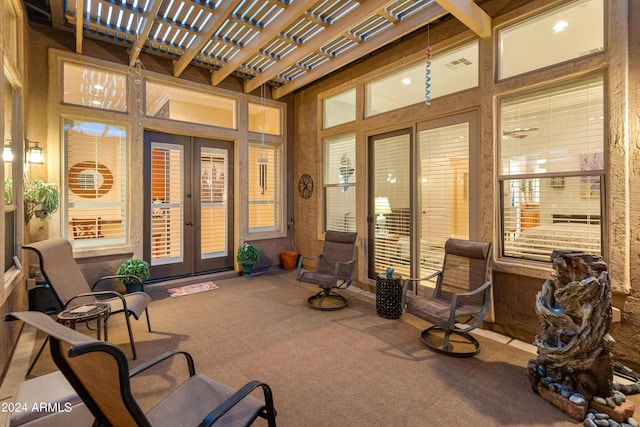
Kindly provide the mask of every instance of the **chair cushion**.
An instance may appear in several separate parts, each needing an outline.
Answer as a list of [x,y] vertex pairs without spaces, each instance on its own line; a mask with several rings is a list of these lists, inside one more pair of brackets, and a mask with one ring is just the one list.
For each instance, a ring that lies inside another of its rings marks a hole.
[[[203,375],[198,374],[191,377],[185,381],[154,407],[146,415],[153,427],[164,426],[170,427],[181,426],[194,426],[199,424],[202,419],[236,391],[230,387],[215,381]],[[222,417],[215,425],[221,425],[236,426],[247,425],[256,418],[265,403],[251,396],[247,396]]]
[[333,275],[328,275],[310,271],[303,271],[300,276],[299,280],[309,283],[315,284],[323,288],[328,289],[338,286],[337,285]]
[[[407,304],[406,312],[416,316],[434,325],[444,328],[448,327],[451,304],[449,300],[426,297],[414,297]],[[456,308],[456,316],[476,315],[481,311],[481,307],[476,305],[458,305]]]
[[28,426],[47,426],[51,427],[58,426],[90,426],[94,418],[79,397],[60,371],[57,371],[25,381],[19,385],[13,402],[22,410],[13,411],[10,418],[9,427]]
[[[151,302],[151,297],[147,294],[143,292],[134,292],[132,293],[123,295],[126,301],[128,311],[137,319],[138,319],[147,306]],[[114,298],[102,301],[111,305],[111,313],[115,313],[123,311],[123,306],[120,298]]]

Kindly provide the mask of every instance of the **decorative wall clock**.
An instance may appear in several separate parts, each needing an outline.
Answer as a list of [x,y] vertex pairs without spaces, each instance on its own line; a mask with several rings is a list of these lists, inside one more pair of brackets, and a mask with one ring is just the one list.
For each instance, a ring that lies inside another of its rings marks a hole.
[[298,184],[298,191],[301,197],[305,199],[309,199],[313,193],[313,186],[314,186],[312,177],[308,174],[303,174],[300,178]]

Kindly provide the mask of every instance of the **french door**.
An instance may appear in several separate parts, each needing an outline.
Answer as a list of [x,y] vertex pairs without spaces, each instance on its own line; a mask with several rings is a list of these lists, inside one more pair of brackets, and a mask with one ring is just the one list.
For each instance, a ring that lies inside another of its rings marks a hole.
[[145,168],[144,241],[144,258],[150,262],[152,279],[190,275],[233,268],[233,142],[151,132],[145,132],[144,162]]

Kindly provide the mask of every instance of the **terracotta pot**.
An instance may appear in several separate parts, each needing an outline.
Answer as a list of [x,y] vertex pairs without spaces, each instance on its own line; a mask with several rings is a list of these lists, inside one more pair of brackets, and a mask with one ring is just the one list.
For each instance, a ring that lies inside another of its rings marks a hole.
[[288,270],[292,270],[296,268],[298,257],[298,253],[294,251],[289,251],[285,252],[282,252],[281,255],[283,269]]

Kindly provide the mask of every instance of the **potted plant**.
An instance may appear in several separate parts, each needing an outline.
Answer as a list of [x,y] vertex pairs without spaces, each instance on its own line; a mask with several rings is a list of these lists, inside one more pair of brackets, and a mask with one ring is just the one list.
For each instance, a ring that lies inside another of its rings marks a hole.
[[142,291],[142,282],[146,281],[150,276],[149,264],[145,261],[140,259],[131,259],[123,262],[118,268],[116,272],[119,281],[125,285],[128,293],[139,291]]
[[259,257],[259,253],[256,247],[249,243],[245,242],[241,246],[238,250],[237,255],[237,260],[243,267],[243,272],[245,273],[245,277],[249,279],[254,264],[258,261]]
[[54,213],[57,211],[59,204],[59,189],[55,184],[45,183],[40,180],[36,179],[31,182],[26,184],[24,191],[24,209],[25,223],[28,223],[34,215],[42,220],[49,218]]

